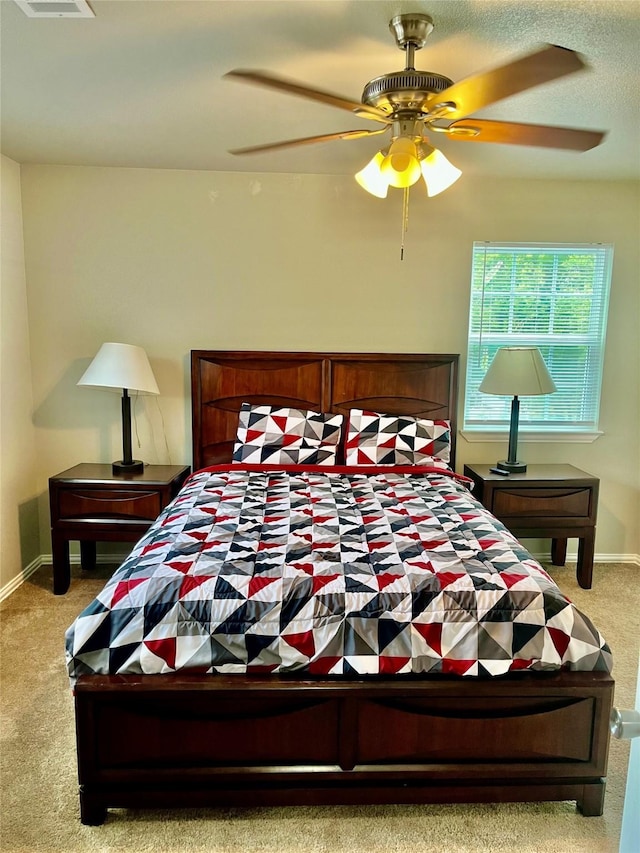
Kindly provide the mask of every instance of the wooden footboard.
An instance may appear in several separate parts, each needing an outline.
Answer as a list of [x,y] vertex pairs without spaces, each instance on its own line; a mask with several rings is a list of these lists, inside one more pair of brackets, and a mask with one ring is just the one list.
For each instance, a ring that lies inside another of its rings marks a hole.
[[159,676],[84,676],[75,690],[81,817],[83,823],[100,824],[109,807],[161,807],[239,805],[416,803],[575,800],[585,816],[602,814],[608,749],[608,721],[613,695],[613,680],[606,673],[525,673],[486,681],[451,677],[339,680],[306,680],[291,677],[163,675]]

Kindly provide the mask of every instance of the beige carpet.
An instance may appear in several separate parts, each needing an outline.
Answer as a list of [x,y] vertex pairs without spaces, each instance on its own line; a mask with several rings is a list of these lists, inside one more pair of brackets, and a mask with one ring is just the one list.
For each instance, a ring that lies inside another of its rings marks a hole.
[[[63,634],[68,625],[101,587],[109,571],[101,567],[91,578],[75,570],[69,593],[55,598],[50,591],[50,571],[43,567],[0,606],[1,776],[0,849],[6,853],[113,851],[216,853],[460,853],[477,850],[483,853],[614,853],[618,850],[629,742],[612,740],[604,816],[588,819],[576,812],[574,803],[493,805],[262,808],[158,811],[111,811],[102,827],[84,827],[79,820],[76,776],[73,708],[64,665]],[[594,589],[586,592],[577,586],[572,568],[548,568],[567,595],[597,624],[613,649],[617,707],[633,707],[640,635],[640,568],[628,565],[597,565],[594,574]]]

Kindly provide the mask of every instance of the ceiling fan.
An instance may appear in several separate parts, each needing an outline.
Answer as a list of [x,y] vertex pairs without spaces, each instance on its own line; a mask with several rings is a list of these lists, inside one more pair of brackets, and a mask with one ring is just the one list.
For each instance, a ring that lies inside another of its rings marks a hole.
[[[560,127],[532,125],[469,118],[470,114],[507,97],[585,68],[585,64],[579,54],[567,48],[549,45],[497,68],[468,77],[456,83],[441,74],[416,70],[414,64],[415,52],[423,47],[434,26],[430,15],[413,13],[394,16],[389,26],[398,47],[406,52],[405,70],[378,76],[365,85],[361,102],[276,77],[264,72],[238,69],[226,73],[227,77],[297,95],[350,111],[359,117],[382,123],[386,127],[374,130],[355,130],[289,140],[233,150],[232,154],[248,154],[337,139],[352,139],[384,133],[391,128],[393,137],[405,135],[408,127],[423,139],[425,130],[444,133],[450,138],[471,141],[539,146],[584,151],[599,145],[604,136],[603,132]],[[439,124],[443,120],[449,121],[448,125]]]
[[423,47],[433,28],[432,18],[427,14],[411,13],[394,16],[388,24],[398,48],[406,53],[405,70],[380,75],[364,86],[361,102],[277,77],[262,71],[238,69],[228,72],[225,77],[303,97],[349,111],[359,117],[382,124],[382,128],[350,130],[235,149],[229,152],[236,155],[254,154],[285,148],[340,139],[350,140],[391,132],[391,141],[354,177],[365,190],[379,197],[386,197],[389,185],[405,189],[403,236],[406,228],[408,205],[407,189],[422,177],[430,197],[449,187],[462,173],[439,151],[430,144],[427,133],[441,133],[454,140],[521,145],[586,151],[600,144],[605,134],[599,131],[498,121],[469,117],[480,109],[515,94],[584,69],[586,65],[579,54],[569,49],[549,44],[494,69],[470,76],[456,83],[437,73],[415,69],[415,52]]

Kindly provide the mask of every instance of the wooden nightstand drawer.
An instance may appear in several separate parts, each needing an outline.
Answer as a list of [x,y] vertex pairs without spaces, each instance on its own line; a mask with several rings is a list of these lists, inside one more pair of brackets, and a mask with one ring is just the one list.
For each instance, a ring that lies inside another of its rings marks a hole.
[[495,491],[492,511],[500,517],[509,517],[516,516],[520,518],[530,516],[540,518],[545,517],[582,518],[588,518],[590,514],[590,501],[592,489],[587,488],[582,489],[560,488],[555,489],[545,488],[509,489],[503,488]]
[[90,517],[94,519],[107,518],[135,518],[153,520],[158,516],[162,508],[161,494],[157,491],[150,491],[146,492],[129,490],[98,489],[86,490],[68,490],[62,489],[59,494],[59,519],[71,518]]

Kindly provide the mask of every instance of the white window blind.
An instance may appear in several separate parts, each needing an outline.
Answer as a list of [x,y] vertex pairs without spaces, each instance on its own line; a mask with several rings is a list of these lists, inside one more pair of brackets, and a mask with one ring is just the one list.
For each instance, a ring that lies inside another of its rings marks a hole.
[[610,286],[613,250],[612,245],[592,244],[588,245],[484,243],[474,243],[464,421],[464,430],[488,430],[508,427],[511,399],[480,393],[478,388],[498,348],[505,345],[527,345],[539,348],[558,389],[554,394],[520,398],[520,428],[536,431],[591,432],[597,430],[608,300]]

